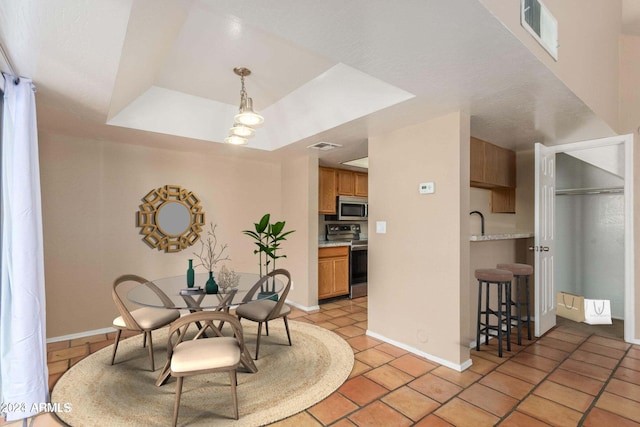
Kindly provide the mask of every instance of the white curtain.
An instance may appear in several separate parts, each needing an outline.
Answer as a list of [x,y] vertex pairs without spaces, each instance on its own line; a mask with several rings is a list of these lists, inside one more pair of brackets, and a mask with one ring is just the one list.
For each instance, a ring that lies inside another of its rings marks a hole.
[[2,123],[1,179],[1,252],[0,325],[0,376],[1,390],[0,401],[12,405],[6,417],[7,422],[34,416],[38,412],[39,404],[49,402],[46,348],[44,266],[40,182],[36,123],[35,88],[31,80],[5,74]]

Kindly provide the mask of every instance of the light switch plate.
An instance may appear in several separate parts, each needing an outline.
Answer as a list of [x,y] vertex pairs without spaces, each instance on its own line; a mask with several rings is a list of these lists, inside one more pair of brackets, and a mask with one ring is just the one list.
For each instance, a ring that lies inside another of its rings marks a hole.
[[434,182],[425,182],[419,184],[419,193],[422,194],[431,194],[435,192],[435,186]]
[[386,221],[377,221],[376,224],[376,233],[381,234],[385,234],[386,232]]

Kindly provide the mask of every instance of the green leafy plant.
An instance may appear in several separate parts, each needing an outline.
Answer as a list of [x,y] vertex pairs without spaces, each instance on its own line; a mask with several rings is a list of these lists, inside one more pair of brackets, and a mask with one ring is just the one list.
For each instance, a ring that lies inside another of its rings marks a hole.
[[[276,266],[276,260],[282,258],[286,258],[286,255],[277,253],[280,249],[281,242],[285,241],[287,236],[296,230],[284,231],[286,221],[278,221],[274,223],[270,223],[270,213],[263,215],[259,222],[254,223],[254,230],[244,230],[243,234],[252,237],[257,248],[253,253],[259,255],[259,259],[260,277],[267,274],[271,271],[275,270]],[[272,283],[272,291],[274,286]]]

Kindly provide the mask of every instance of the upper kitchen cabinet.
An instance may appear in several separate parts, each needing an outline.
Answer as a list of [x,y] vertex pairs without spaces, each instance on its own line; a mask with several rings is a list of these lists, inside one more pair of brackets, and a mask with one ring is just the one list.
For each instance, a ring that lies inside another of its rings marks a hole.
[[368,195],[368,175],[365,173],[353,172],[353,171],[337,169],[336,171],[337,175],[337,195],[367,197]]
[[490,189],[495,188],[515,188],[516,184],[516,171],[515,152],[478,139],[471,136],[470,149],[470,160],[471,164],[470,179],[472,187],[486,188]]
[[470,186],[475,187],[482,188],[491,190],[491,212],[498,213],[515,213],[516,161],[515,152],[495,145],[479,139],[471,137],[470,144]]
[[337,178],[336,170],[331,168],[319,167],[319,213],[322,214],[334,215],[336,214]]
[[333,215],[337,214],[336,208],[336,199],[337,195],[364,197],[368,197],[368,174],[346,170],[323,167],[319,167],[319,214]]

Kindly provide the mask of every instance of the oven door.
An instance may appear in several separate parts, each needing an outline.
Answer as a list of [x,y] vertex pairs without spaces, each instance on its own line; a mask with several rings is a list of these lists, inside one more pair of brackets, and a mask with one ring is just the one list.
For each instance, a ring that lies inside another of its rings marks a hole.
[[351,298],[363,296],[367,296],[367,280],[368,258],[368,250],[367,246],[352,246],[350,254],[350,292]]

